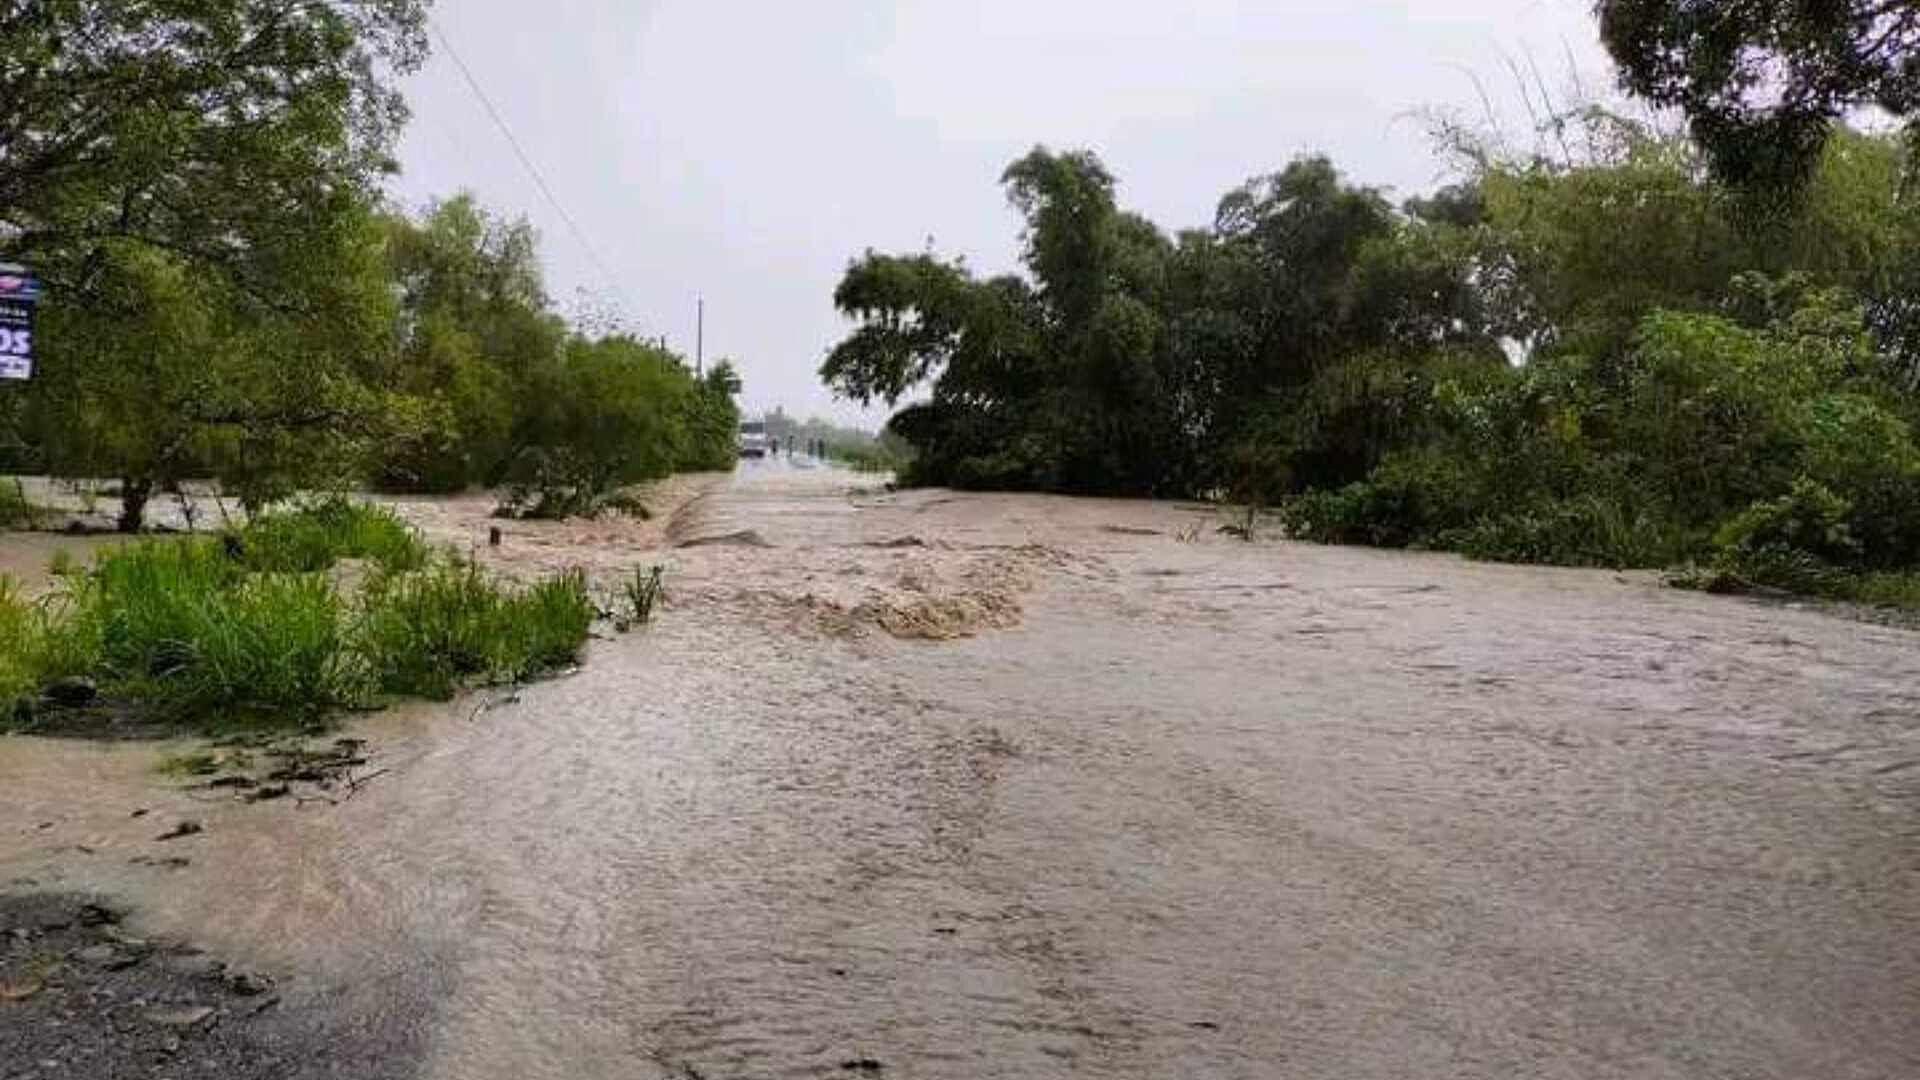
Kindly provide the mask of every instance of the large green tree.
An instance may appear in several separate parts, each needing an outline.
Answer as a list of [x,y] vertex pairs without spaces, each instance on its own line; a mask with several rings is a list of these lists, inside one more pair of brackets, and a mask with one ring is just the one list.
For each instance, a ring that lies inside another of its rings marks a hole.
[[374,474],[380,486],[397,490],[450,491],[499,480],[514,451],[514,421],[540,367],[553,363],[567,335],[565,323],[549,311],[534,231],[524,220],[509,220],[489,213],[464,193],[432,205],[418,221],[397,215],[387,222],[388,269],[399,299],[400,315],[391,367],[377,377],[386,392],[384,446]]
[[1813,169],[1835,121],[1862,106],[1876,106],[1898,117],[1912,119],[1920,108],[1920,5],[1904,0],[1601,0],[1595,4],[1604,42],[1619,66],[1625,87],[1659,104],[1680,109],[1722,176],[1740,187],[1774,192],[1796,188]]
[[96,283],[103,244],[134,239],[227,271],[283,303],[294,299],[274,282],[272,254],[292,249],[343,202],[354,202],[391,163],[390,150],[406,112],[389,79],[423,60],[426,0],[151,0],[19,0],[0,19],[0,232],[11,252],[33,262],[60,296],[82,295]]
[[367,209],[405,112],[390,80],[424,57],[425,0],[148,0],[22,0],[0,13],[0,251],[35,267],[48,283],[47,330],[39,339],[44,378],[32,391],[47,463],[57,472],[118,475],[128,493],[122,527],[138,528],[143,493],[194,472],[219,471],[262,500],[313,463],[301,433],[340,427],[355,399],[346,385],[381,348],[391,320]]

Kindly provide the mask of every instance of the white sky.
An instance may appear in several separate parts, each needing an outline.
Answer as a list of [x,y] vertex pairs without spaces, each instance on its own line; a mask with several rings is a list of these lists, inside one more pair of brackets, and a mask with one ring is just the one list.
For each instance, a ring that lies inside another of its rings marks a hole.
[[[1350,178],[1411,195],[1446,179],[1413,109],[1436,106],[1483,112],[1472,76],[1484,83],[1504,123],[1524,131],[1527,115],[1506,62],[1534,60],[1557,95],[1579,80],[1602,93],[1610,79],[1587,0],[1263,0],[898,0],[439,0],[434,17],[615,276],[629,322],[692,354],[696,294],[707,298],[706,355],[739,360],[749,412],[773,406],[876,426],[886,414],[834,402],[814,374],[825,352],[848,328],[831,307],[831,292],[848,260],[867,248],[962,253],[978,272],[1013,268],[1018,226],[996,182],[1002,169],[1036,143],[1097,150],[1120,181],[1120,201],[1170,229],[1207,223],[1226,189],[1306,152],[1327,152]],[[523,170],[449,59],[439,54],[405,86],[414,111],[393,193],[407,205],[468,188],[494,209],[526,214],[541,231],[550,291],[564,309],[580,286],[611,296],[612,288]]]

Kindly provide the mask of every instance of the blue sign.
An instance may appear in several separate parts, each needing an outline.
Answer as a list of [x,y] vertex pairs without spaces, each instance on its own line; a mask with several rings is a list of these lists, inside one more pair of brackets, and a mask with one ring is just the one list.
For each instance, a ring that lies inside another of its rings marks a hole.
[[28,380],[33,375],[33,344],[35,312],[40,293],[39,282],[23,269],[3,266],[0,270],[0,380]]

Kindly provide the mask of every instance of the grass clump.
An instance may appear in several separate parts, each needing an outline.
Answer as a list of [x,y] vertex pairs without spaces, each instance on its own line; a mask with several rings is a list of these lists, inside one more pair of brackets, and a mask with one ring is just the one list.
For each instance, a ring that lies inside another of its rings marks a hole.
[[630,577],[622,584],[622,595],[627,604],[622,620],[627,625],[644,625],[650,622],[655,608],[664,597],[664,568],[658,564],[646,569],[636,568]]
[[383,693],[445,699],[466,679],[481,676],[498,681],[517,681],[576,662],[595,613],[582,572],[571,571],[517,591],[503,590],[484,577],[477,565],[453,557],[418,572],[387,577],[370,584],[358,633],[358,646],[367,659],[374,685]]
[[[33,602],[10,580],[0,579],[0,705],[8,715],[33,710],[33,697],[67,676],[83,676],[117,707],[132,705],[168,721],[210,725],[314,722],[327,713],[393,695],[448,698],[469,678],[517,682],[576,661],[596,613],[581,572],[568,572],[523,588],[505,588],[456,555],[432,558],[411,531],[387,512],[343,504],[318,504],[215,538],[152,540],[99,553],[88,571],[65,574],[61,591]],[[343,593],[324,569],[343,557],[368,558],[380,567],[357,596]]]
[[171,714],[202,716],[223,712],[289,714],[303,719],[357,701],[361,697],[355,662],[345,647],[342,600],[329,580],[314,574],[250,573],[214,541],[149,542],[103,554],[69,595],[65,627],[92,647],[76,649],[76,657],[95,652],[94,676],[117,693],[152,704]]
[[21,593],[17,583],[9,577],[0,576],[0,704],[9,714],[14,704],[39,689],[39,672],[35,656],[41,613]]
[[389,508],[356,503],[343,495],[309,502],[291,510],[259,517],[244,527],[228,532],[227,545],[250,570],[273,572],[304,573],[326,570],[342,559],[366,559],[390,571],[417,570],[427,562],[428,550],[415,531]]

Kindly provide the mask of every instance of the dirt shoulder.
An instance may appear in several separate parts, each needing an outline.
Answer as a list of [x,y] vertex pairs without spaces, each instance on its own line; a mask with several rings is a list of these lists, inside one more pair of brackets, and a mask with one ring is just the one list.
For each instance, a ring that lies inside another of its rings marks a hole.
[[180,1080],[241,1080],[294,1075],[326,1050],[295,1035],[299,1027],[280,1022],[281,999],[270,979],[236,969],[188,945],[140,938],[121,929],[122,912],[71,895],[0,895],[0,1074],[10,1080],[43,1077],[80,1079],[162,1074]]

